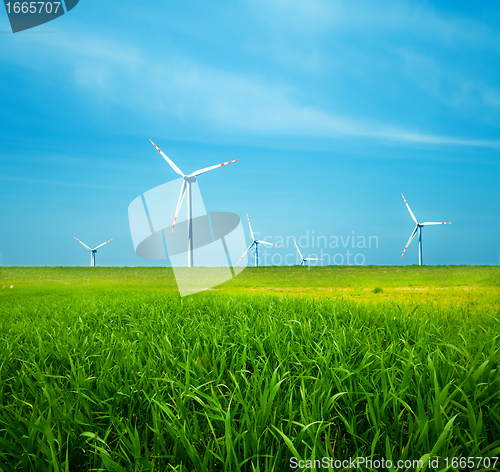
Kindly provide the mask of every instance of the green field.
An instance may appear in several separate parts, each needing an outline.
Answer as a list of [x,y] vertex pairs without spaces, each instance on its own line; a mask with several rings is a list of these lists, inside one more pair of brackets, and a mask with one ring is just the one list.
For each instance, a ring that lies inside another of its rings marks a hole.
[[[99,470],[122,471],[291,471],[291,458],[313,460],[328,457],[339,460],[358,457],[392,460],[397,471],[396,461],[422,461],[424,470],[470,470],[450,463],[453,457],[482,457],[471,470],[495,470],[493,457],[500,456],[500,272],[498,267],[290,267],[248,268],[236,278],[211,290],[180,299],[171,270],[156,268],[0,268],[0,469],[4,471],[76,471]],[[429,457],[440,459],[440,468],[427,467]],[[398,470],[417,470],[417,462]],[[362,466],[357,470],[382,470]]]

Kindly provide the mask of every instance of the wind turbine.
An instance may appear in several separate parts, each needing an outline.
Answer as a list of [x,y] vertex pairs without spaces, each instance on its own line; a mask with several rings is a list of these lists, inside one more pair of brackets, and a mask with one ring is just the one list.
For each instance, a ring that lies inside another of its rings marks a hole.
[[433,225],[454,224],[451,222],[430,222],[418,223],[417,219],[411,210],[403,194],[401,194],[410,214],[412,218],[416,224],[416,226],[411,235],[402,253],[401,258],[402,258],[405,252],[416,234],[418,229],[419,239],[419,265],[422,265],[422,240],[421,236],[422,228],[427,225]]
[[187,192],[187,220],[188,256],[188,267],[193,267],[193,246],[192,223],[192,203],[191,184],[196,182],[196,176],[200,175],[209,171],[237,161],[238,159],[198,170],[188,175],[186,175],[176,166],[174,162],[169,159],[150,139],[150,141],[175,172],[183,177],[183,181],[180,192],[172,228],[171,235],[172,236],[176,222],[184,197]]
[[84,247],[91,251],[91,255],[90,266],[93,267],[95,266],[95,255],[97,251],[97,249],[108,243],[114,239],[114,238],[107,241],[99,245],[93,249],[92,249],[84,243],[78,239],[79,238],[74,237],[77,241],[81,243]]
[[313,258],[304,258],[300,251],[295,239],[293,239],[295,244],[295,246],[301,258],[300,265],[307,265],[306,262],[307,261],[315,260],[318,261],[323,260],[325,259]]
[[253,233],[248,214],[246,214],[248,223],[249,225],[251,235],[253,240],[251,244],[246,250],[238,261],[236,265],[240,262],[245,255],[250,251],[253,246],[255,246],[255,267],[258,267],[258,245],[261,244],[269,245],[271,246],[282,247],[282,246],[264,241],[260,240],[256,240]]

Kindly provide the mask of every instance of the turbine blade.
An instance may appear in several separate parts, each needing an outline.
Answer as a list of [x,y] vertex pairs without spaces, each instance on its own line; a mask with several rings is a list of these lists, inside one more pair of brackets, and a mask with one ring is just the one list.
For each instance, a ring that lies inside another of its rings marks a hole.
[[184,197],[186,193],[187,187],[187,183],[184,179],[179,196],[178,202],[175,214],[172,228],[171,235],[172,236],[176,222],[183,200]]
[[421,223],[421,225],[435,225],[450,224],[454,224],[451,222],[424,222],[426,223]]
[[304,260],[315,260],[320,261],[318,260],[323,260],[325,259],[313,258],[304,258]]
[[252,229],[249,218],[248,214],[246,214],[251,234],[252,240],[255,241],[254,235]]
[[296,239],[293,239],[294,241],[295,246],[298,252],[300,257],[303,259],[303,257],[297,244],[295,240]]
[[408,204],[403,194],[401,194],[405,203],[412,218],[417,225],[418,223],[418,222],[415,216],[411,210],[411,209]]
[[255,242],[252,242],[251,244],[246,250],[240,258],[236,264],[237,266],[239,263],[243,258],[250,250],[253,246],[254,246]]
[[74,238],[79,242],[85,247],[90,250],[92,250],[91,248],[77,238],[75,236]]
[[156,145],[155,142],[154,144],[150,138],[150,141],[153,145],[158,151],[162,156],[169,164],[175,172],[184,177],[184,175],[180,169],[176,166],[174,162],[169,159]]
[[115,238],[113,238],[109,240],[94,248],[93,250],[96,250],[106,244],[112,241]]
[[416,226],[409,239],[407,243],[401,256],[401,258],[402,258],[405,252],[409,246],[412,240],[417,232],[418,228],[418,226]]
[[262,244],[271,245],[269,246],[284,247],[282,246],[265,241],[257,240],[256,241],[257,243]]
[[223,166],[237,161],[240,159],[235,159],[237,160],[234,160],[223,163],[209,167],[198,170],[189,175],[188,177],[195,177],[209,171]]

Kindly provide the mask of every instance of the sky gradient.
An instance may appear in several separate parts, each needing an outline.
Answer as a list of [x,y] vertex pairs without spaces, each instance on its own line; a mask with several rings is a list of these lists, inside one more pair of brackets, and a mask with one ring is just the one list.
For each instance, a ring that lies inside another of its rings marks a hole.
[[[355,249],[367,264],[418,264],[418,243],[414,240],[402,260],[400,256],[414,226],[400,193],[404,195],[419,221],[452,221],[454,225],[423,228],[423,251],[425,264],[500,264],[500,5],[496,2],[382,2],[257,0],[225,3],[201,1],[95,2],[83,0],[69,13],[49,23],[12,35],[6,12],[0,13],[0,265],[88,266],[90,255],[72,236],[93,247],[111,238],[115,239],[97,252],[97,266],[166,265],[165,261],[144,260],[135,255],[128,223],[128,206],[139,194],[178,177],[149,142],[151,138],[185,173],[233,159],[240,161],[198,178],[206,209],[250,215],[253,231],[271,241],[310,236],[303,255],[319,254],[310,237],[377,237],[377,247]],[[292,242],[287,248],[268,250],[269,257],[279,250],[283,258],[295,251]],[[347,252],[341,248],[323,248],[332,257]],[[247,244],[251,238],[245,221]]]

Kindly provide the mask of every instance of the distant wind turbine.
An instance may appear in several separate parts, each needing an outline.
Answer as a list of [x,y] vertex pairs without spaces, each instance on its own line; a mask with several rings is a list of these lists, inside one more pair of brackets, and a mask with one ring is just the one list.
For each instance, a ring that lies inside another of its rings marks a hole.
[[74,237],[77,241],[81,243],[84,247],[91,251],[91,255],[90,266],[93,267],[95,266],[95,255],[97,251],[97,249],[108,243],[114,239],[114,238],[111,239],[103,243],[92,249],[80,240],[78,238]]
[[255,246],[255,267],[258,267],[258,245],[261,244],[273,246],[278,247],[282,247],[282,246],[264,241],[260,240],[256,240],[253,233],[248,214],[246,214],[252,238],[252,242],[251,244],[246,250],[238,261],[237,264],[241,261],[246,254],[251,250],[251,248]]
[[175,172],[183,177],[183,181],[180,192],[172,228],[171,235],[172,236],[176,222],[184,197],[187,192],[187,222],[188,232],[187,236],[188,238],[188,267],[193,267],[193,246],[192,223],[192,203],[191,184],[196,182],[196,176],[200,175],[209,171],[237,161],[237,159],[220,164],[198,170],[188,175],[186,175],[176,166],[174,162],[169,159],[150,139],[150,141]]
[[293,239],[295,244],[295,246],[301,258],[300,265],[307,265],[306,262],[309,261],[314,260],[318,261],[323,260],[325,259],[313,258],[304,258],[301,252],[300,251],[295,239]]
[[410,214],[412,218],[416,224],[416,226],[411,235],[402,253],[401,258],[402,258],[418,230],[419,238],[419,265],[422,265],[422,244],[421,231],[424,226],[429,225],[433,225],[454,224],[451,222],[430,222],[418,223],[416,218],[409,206],[403,194],[401,194]]

